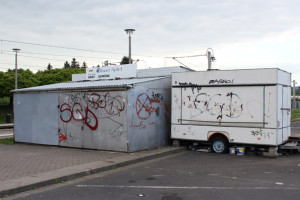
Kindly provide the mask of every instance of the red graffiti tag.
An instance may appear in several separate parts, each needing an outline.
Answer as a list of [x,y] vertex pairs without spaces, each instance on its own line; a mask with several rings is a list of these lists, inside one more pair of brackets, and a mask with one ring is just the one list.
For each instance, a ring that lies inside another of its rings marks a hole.
[[152,103],[160,103],[160,101],[156,99],[152,100],[151,100],[147,94],[143,93],[139,95],[136,100],[136,110],[137,114],[140,119],[144,120],[148,119],[151,115],[152,112],[156,112],[157,110],[157,108],[153,108],[152,105]]
[[169,111],[168,106],[167,104],[164,104],[164,108],[167,113]]
[[164,104],[165,114],[164,112],[165,121],[168,123],[170,123],[170,118],[168,116],[169,110],[169,106],[166,104]]
[[[87,106],[86,109],[86,113],[85,124],[92,130],[96,130],[98,126],[98,121],[96,116]],[[90,121],[87,120],[92,118],[87,117],[91,115],[92,115],[95,120],[95,125],[93,126],[90,125]]]
[[72,117],[72,113],[70,105],[69,105],[66,103],[65,103],[61,105],[60,110],[61,113],[60,118],[63,122],[68,123],[70,120],[71,122]]
[[[71,119],[75,120],[76,121],[84,121],[85,124],[92,130],[96,130],[98,126],[98,120],[95,114],[94,114],[87,106],[84,114],[82,113],[83,109],[81,104],[80,103],[76,103],[72,106],[72,110],[70,105],[66,103],[65,103],[61,105],[60,110],[60,118],[63,122],[67,123],[71,121]],[[92,120],[94,122],[92,126],[91,124]]]
[[[74,120],[77,121],[82,121],[84,117],[83,116],[82,112],[83,110],[81,104],[77,103],[76,102],[73,106],[72,111],[72,115]],[[75,111],[75,116],[74,113],[74,109]]]
[[125,108],[125,100],[119,95],[112,97],[108,92],[103,95],[95,93],[81,95],[80,93],[72,94],[69,96],[70,98],[68,103],[63,103],[60,107],[60,118],[62,122],[67,123],[72,120],[86,124],[88,128],[95,131],[98,127],[98,120],[96,114],[94,113],[101,109],[106,112],[99,114],[102,118],[105,117],[109,117],[119,115]]
[[59,139],[59,143],[62,141],[67,140],[67,137],[61,133],[60,134]]

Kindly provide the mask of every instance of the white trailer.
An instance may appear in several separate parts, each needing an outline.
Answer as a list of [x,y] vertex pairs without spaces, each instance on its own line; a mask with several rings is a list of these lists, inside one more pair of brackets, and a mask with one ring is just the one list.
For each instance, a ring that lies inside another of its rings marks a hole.
[[290,125],[291,109],[291,103],[290,99],[291,91],[291,74],[282,70],[273,68],[271,69],[251,69],[237,70],[192,72],[176,73],[172,73],[172,97],[171,138],[175,141],[185,140],[196,141],[209,141],[213,151],[219,153],[223,153],[227,151],[230,144],[240,144],[259,145],[271,147],[277,147],[287,141],[291,133]]

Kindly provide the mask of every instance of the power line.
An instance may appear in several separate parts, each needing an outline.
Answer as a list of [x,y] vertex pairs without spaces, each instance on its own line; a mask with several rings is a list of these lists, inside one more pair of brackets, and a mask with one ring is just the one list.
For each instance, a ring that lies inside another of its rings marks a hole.
[[[19,55],[17,56],[23,57],[32,58],[45,60],[50,61],[60,61],[65,62],[65,60],[63,60],[48,58],[41,57],[31,56]],[[3,53],[2,50],[0,54],[5,55],[15,55],[12,53]],[[6,52],[10,52],[11,51],[7,51],[3,50]],[[8,64],[7,62],[6,64]],[[24,64],[23,66],[25,66]]]
[[[65,60],[62,60],[50,58],[39,57],[33,56],[17,55],[21,57],[26,57],[31,58],[40,59],[54,61],[60,61],[65,62]],[[1,54],[8,55],[13,55],[15,54],[9,53],[5,53],[1,52]],[[20,52],[19,54],[21,54]]]
[[[206,54],[194,55],[188,56],[184,56],[170,57],[165,57],[165,59],[169,58],[173,59],[179,63],[186,67],[188,67],[188,66],[176,59],[181,58],[188,58],[197,57],[206,56],[209,54],[207,52],[209,51],[207,50]],[[195,64],[189,63],[193,65]],[[166,60],[165,61],[166,63]]]
[[200,54],[202,55],[198,55],[184,56],[170,57],[164,57],[167,58],[173,58],[171,59],[178,58],[187,58],[194,57],[207,56],[207,54]]
[[[22,44],[31,45],[47,47],[56,48],[72,50],[80,51],[93,52],[103,53],[112,54],[124,55],[124,53],[116,52],[103,51],[97,50],[93,50],[77,48],[68,47],[53,45],[43,44],[39,43],[25,42],[12,40],[0,39],[1,42],[17,43]],[[162,57],[155,56],[141,55],[137,55],[136,53],[136,56],[149,57],[155,57],[160,58]]]
[[[117,60],[120,58],[104,58],[94,57],[88,56],[72,55],[59,54],[43,53],[38,53],[22,51],[23,52],[18,53],[21,54],[27,54],[40,55],[51,56],[66,57],[79,58],[77,57],[86,58],[93,58],[101,60],[106,60],[113,59]],[[11,51],[4,50],[0,50],[0,52],[8,52],[10,53]]]
[[[21,68],[23,65],[23,67],[27,67],[40,68],[45,68],[45,66],[41,67],[41,66],[30,65],[24,64],[20,64]],[[9,63],[1,62],[0,64],[5,65],[12,65],[14,67],[15,64],[13,63]]]
[[10,40],[0,39],[2,43],[3,41],[5,42],[16,43],[30,45],[41,46],[54,48],[58,48],[72,50],[82,51],[93,52],[105,53],[114,54],[120,54],[124,55],[124,53],[120,53],[104,51],[93,50],[83,49],[77,48],[67,47],[52,45],[37,43],[25,42]]
[[[58,61],[63,61],[63,62],[66,60],[61,60],[49,58],[36,57],[32,56],[19,55],[17,56],[24,57],[32,58],[39,59],[51,60]],[[5,53],[1,52],[1,54],[9,55],[13,55],[15,54]]]
[[[21,44],[32,45],[47,47],[53,48],[57,48],[64,49],[81,51],[92,52],[102,53],[115,54],[124,55],[124,53],[117,52],[103,51],[97,50],[93,50],[77,48],[68,47],[53,45],[44,44],[40,43],[26,42],[12,40],[0,39],[1,42],[17,43]],[[135,56],[145,57],[162,58],[171,58],[175,60],[181,64],[185,66],[182,62],[179,61],[175,58],[187,58],[203,56],[207,56],[207,51],[206,54],[198,55],[185,56],[169,57],[150,56],[146,55],[141,55],[135,54]],[[111,60],[109,59],[103,59],[96,57],[80,56],[76,56],[55,54],[39,53],[21,52],[21,54],[32,54],[50,56],[65,56],[76,57],[89,58],[93,58],[101,60]],[[63,61],[64,63],[64,60],[52,59],[37,57],[28,56],[20,55],[20,56],[32,58],[49,60],[56,61]],[[1,52],[3,55],[2,51],[9,52],[11,51],[2,50]],[[9,54],[7,55],[11,55],[13,54]],[[110,58],[113,59],[115,58]]]

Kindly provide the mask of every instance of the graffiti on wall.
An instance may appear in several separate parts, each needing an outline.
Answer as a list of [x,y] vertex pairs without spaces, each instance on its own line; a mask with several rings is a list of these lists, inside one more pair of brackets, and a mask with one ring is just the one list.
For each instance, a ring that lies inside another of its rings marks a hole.
[[67,140],[67,137],[61,133],[59,135],[59,143],[65,140]]
[[[188,82],[181,82],[183,83],[179,82],[179,85],[183,87],[190,87],[192,91],[193,95],[195,91],[196,90],[199,94],[200,89],[201,91],[201,86],[199,86],[196,84],[190,83],[192,82],[186,83]],[[177,83],[177,82],[178,81],[174,82]]]
[[[263,113],[264,106],[263,103],[264,94],[262,88],[252,87],[248,87],[244,89],[240,87],[236,88],[225,87],[221,89],[213,87],[201,87],[196,84],[183,82],[185,83],[177,83],[181,86],[180,90],[174,89],[173,100],[173,110],[181,110],[184,118],[192,120],[203,120],[208,121],[217,119],[218,121],[225,120],[234,121],[234,119],[245,120],[250,120],[254,122],[261,122],[265,116],[271,119],[274,116],[267,114],[271,112],[269,108],[271,103],[267,104],[268,108],[267,112]],[[235,80],[223,79],[211,81],[211,84],[233,83]],[[267,98],[268,102],[271,100],[270,93]]]
[[259,141],[261,138],[261,137],[265,138],[266,140],[266,138],[270,139],[271,135],[275,134],[273,132],[265,131],[261,129],[257,129],[259,130],[252,130],[251,133],[252,136],[258,137]]
[[105,110],[107,115],[111,116],[118,115],[120,116],[120,112],[122,112],[125,108],[125,101],[122,97],[118,95],[113,97],[109,95],[111,94],[109,93],[104,94],[106,95],[100,95],[96,93],[92,93],[89,97],[88,100],[90,104],[90,106],[96,110],[99,109],[103,109]]
[[159,116],[159,106],[160,100],[159,100],[155,98],[150,98],[147,94],[143,93],[139,95],[136,100],[136,111],[137,115],[141,120],[145,120],[149,118],[151,115],[151,114],[155,112],[157,116],[158,114]]
[[[163,113],[165,121],[165,122],[169,123],[170,121],[169,112],[169,108],[168,104],[164,103],[164,98],[163,94],[156,92],[151,91],[149,94],[145,93],[139,93],[136,98],[135,105],[135,109],[136,115],[139,120],[134,120],[129,127],[133,128],[137,128],[144,129],[148,126],[152,126],[155,125],[155,121],[159,118],[161,113],[159,112],[165,112]],[[154,118],[150,117],[154,115]]]
[[234,79],[230,80],[231,79],[225,79],[227,78],[223,79],[213,79],[209,81],[209,84],[230,84],[234,83]]
[[[97,130],[99,126],[107,126],[103,122],[104,118],[110,121],[109,125],[110,124],[114,124],[110,131],[112,134],[118,130],[123,124],[116,119],[116,118],[120,117],[121,112],[125,110],[125,99],[119,95],[113,95],[109,92],[103,93],[90,93],[78,92],[76,93],[64,94],[62,100],[59,110],[61,123],[66,125],[69,123],[81,123],[83,128],[85,125],[89,129],[93,131]],[[64,130],[65,134],[60,133],[59,138],[59,142],[65,141],[70,139],[74,136],[66,134],[67,130]]]
[[[187,96],[188,103],[187,107],[191,109],[195,109],[199,112],[198,113],[197,115],[201,115],[201,114],[206,112],[210,114],[211,115],[216,116],[216,119],[221,119],[225,116],[231,118],[236,118],[240,117],[243,111],[243,104],[241,99],[237,94],[230,92],[225,95],[225,96],[221,94],[216,94],[210,95],[206,93],[201,93],[197,95],[196,95],[194,99],[189,95],[190,96]],[[183,102],[184,105],[186,105],[186,102]]]

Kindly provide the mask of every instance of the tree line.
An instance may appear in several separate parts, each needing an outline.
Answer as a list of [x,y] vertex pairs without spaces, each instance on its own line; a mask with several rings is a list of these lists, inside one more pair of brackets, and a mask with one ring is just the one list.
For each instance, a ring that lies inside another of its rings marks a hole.
[[[71,81],[72,79],[72,74],[76,74],[85,73],[85,69],[83,68],[63,68],[61,69],[54,69],[42,71],[38,71],[37,73],[34,73],[30,70],[18,69],[18,89],[38,86],[51,84],[64,82]],[[14,89],[15,89],[15,69],[11,70],[10,68],[7,72],[4,72],[0,71],[0,98],[5,97],[10,97],[10,103],[12,106],[12,99],[13,95],[10,91]]]
[[[74,57],[71,62],[65,61],[63,69],[53,69],[53,66],[49,63],[46,70],[35,73],[28,69],[27,70],[21,69],[22,65],[18,70],[18,89],[32,87],[45,85],[58,83],[70,81],[72,80],[72,74],[76,74],[85,73],[88,67],[85,61],[80,67],[79,63]],[[0,71],[0,98],[5,97],[10,97],[10,103],[12,106],[12,100],[13,94],[9,91],[15,89],[15,69],[10,69],[5,72]],[[124,55],[120,63],[123,64],[129,64],[129,58]],[[99,65],[95,67],[100,67]]]
[[[86,62],[84,61],[80,67],[80,65],[78,61],[77,62],[76,58],[72,58],[72,60],[70,64],[67,60],[64,64],[64,67],[62,68],[88,68],[88,66]],[[121,65],[124,64],[129,64],[129,57],[123,56],[123,57],[120,63]],[[53,69],[53,66],[49,63],[47,67],[47,70],[49,70]],[[95,66],[92,67],[98,67],[99,69],[100,65],[99,65]]]

